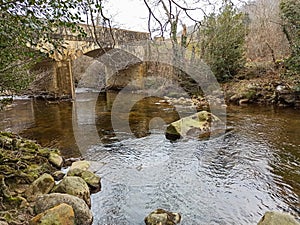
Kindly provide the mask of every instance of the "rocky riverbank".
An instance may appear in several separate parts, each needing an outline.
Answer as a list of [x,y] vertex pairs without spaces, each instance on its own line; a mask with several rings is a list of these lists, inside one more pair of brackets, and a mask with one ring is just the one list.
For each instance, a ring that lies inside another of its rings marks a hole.
[[[55,220],[57,224],[72,225],[88,225],[92,224],[93,216],[90,209],[91,205],[90,194],[95,192],[100,191],[100,177],[89,170],[89,163],[86,161],[78,161],[72,162],[71,166],[67,167],[70,161],[65,161],[57,149],[44,148],[32,140],[22,138],[15,134],[7,132],[0,132],[0,225],[28,224],[32,225],[43,224],[52,224]],[[66,167],[69,169],[67,173],[63,173],[61,167]]]
[[256,66],[255,68],[248,68],[233,80],[229,82],[222,84],[222,86],[225,96],[226,102],[239,105],[248,104],[275,105],[275,106],[300,108],[300,75],[283,75],[282,71],[266,66],[260,67]]

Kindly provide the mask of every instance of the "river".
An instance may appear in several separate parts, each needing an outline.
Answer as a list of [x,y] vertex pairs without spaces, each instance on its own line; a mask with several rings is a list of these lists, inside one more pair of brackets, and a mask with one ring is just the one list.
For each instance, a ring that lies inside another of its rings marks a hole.
[[[227,111],[227,123],[233,130],[219,137],[203,141],[186,138],[173,142],[166,139],[164,133],[167,124],[179,118],[173,106],[161,103],[159,98],[136,98],[136,103],[129,113],[123,112],[120,107],[113,108],[117,93],[77,93],[77,102],[63,102],[57,103],[27,99],[15,100],[14,106],[5,111],[0,112],[0,130],[9,130],[17,132],[25,137],[36,139],[41,145],[59,148],[65,157],[77,157],[82,156],[91,162],[93,170],[102,177],[102,191],[92,195],[92,209],[94,216],[94,225],[142,225],[144,217],[154,209],[161,208],[182,213],[182,225],[221,224],[256,224],[265,212],[271,210],[286,211],[300,219],[300,110],[259,106],[228,106]],[[130,129],[122,130],[121,123],[128,121]],[[182,108],[182,115],[188,114],[189,110]],[[124,96],[134,100],[136,95]]]

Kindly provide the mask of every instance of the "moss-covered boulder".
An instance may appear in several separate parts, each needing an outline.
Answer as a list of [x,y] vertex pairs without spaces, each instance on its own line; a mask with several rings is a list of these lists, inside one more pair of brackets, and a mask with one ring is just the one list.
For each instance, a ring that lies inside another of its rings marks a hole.
[[75,215],[75,224],[78,225],[91,225],[93,221],[93,217],[91,211],[85,202],[85,201],[78,197],[67,194],[55,193],[51,193],[53,194],[49,194],[43,195],[38,197],[35,203],[35,211],[37,214],[41,213],[62,203],[65,203],[69,205],[73,208]]
[[90,168],[90,164],[88,161],[82,160],[84,161],[77,161],[73,162],[67,174],[69,176],[76,176],[80,177],[87,183],[90,188],[90,192],[93,193],[97,192],[101,190],[101,180],[100,176],[97,175],[88,169]]
[[266,212],[259,222],[258,225],[300,225],[300,223],[297,221],[296,221],[294,217],[289,214],[285,213],[277,212]]
[[225,133],[225,125],[223,121],[222,121],[216,116],[209,112],[205,111],[202,111],[174,122],[169,125],[166,130],[166,138],[170,140],[175,140],[180,138],[189,136],[192,137],[196,137],[200,139],[206,139],[212,136],[216,136]]
[[34,200],[37,195],[47,193],[53,187],[54,181],[50,175],[58,169],[49,161],[50,154],[54,153],[59,155],[61,153],[56,149],[44,148],[34,141],[23,138],[16,134],[9,132],[0,132],[0,205],[1,219],[4,218],[8,224],[27,224],[33,214],[31,213],[33,210],[30,202]]
[[48,157],[50,163],[56,167],[59,168],[61,168],[63,164],[63,158],[58,154],[54,152],[50,152],[49,157],[49,159]]
[[170,212],[163,209],[157,209],[149,214],[144,220],[146,225],[175,225],[180,223],[181,219],[181,215],[178,213]]
[[90,163],[88,161],[84,160],[80,161],[77,161],[73,162],[68,172],[68,176],[69,175],[74,171],[72,170],[76,170],[80,169],[81,171],[85,171],[89,169],[90,167]]
[[78,197],[84,200],[89,207],[91,206],[90,193],[89,188],[85,181],[81,178],[76,176],[66,176],[68,177],[64,177],[60,183],[52,189],[52,193],[64,193]]
[[29,225],[75,225],[75,215],[72,207],[71,206],[64,203],[47,210],[44,212],[39,214],[30,220]]
[[34,201],[38,195],[47,194],[51,191],[55,184],[54,178],[49,174],[45,173],[34,181],[26,191],[25,194],[29,200],[30,201]]
[[16,134],[11,133],[7,132],[0,132],[0,173],[6,177],[6,181],[12,180],[16,184],[21,183],[25,183],[30,184],[40,176],[45,173],[50,173],[55,171],[56,169],[49,161],[49,157],[51,153],[59,154],[59,151],[55,149],[44,148],[42,147],[34,141],[22,138]]

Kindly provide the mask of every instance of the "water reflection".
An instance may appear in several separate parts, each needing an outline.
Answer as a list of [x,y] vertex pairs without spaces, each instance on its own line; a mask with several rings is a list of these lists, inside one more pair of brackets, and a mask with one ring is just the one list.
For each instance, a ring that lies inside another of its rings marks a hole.
[[9,130],[16,132],[25,137],[36,140],[43,146],[59,148],[66,157],[78,157],[80,154],[74,138],[72,126],[72,102],[61,102],[59,103],[36,100],[18,100],[14,102],[14,106],[10,109],[0,113],[0,130]]
[[[130,132],[136,137],[138,138],[147,136],[151,134],[150,129],[163,129],[163,124],[168,124],[179,119],[179,115],[175,107],[163,101],[163,99],[158,97],[140,96],[136,99],[136,95],[128,93],[123,95],[119,105],[117,114],[111,115],[112,107],[118,93],[112,92],[107,92],[109,93],[99,95],[97,100],[96,107],[96,123],[98,134],[101,139],[103,143],[110,143],[116,140],[112,137],[115,137],[114,129],[112,125],[112,119],[121,128],[126,126],[126,123],[129,123],[130,130],[127,130]],[[132,108],[127,112],[125,107],[120,104],[126,104],[128,99],[134,103]]]

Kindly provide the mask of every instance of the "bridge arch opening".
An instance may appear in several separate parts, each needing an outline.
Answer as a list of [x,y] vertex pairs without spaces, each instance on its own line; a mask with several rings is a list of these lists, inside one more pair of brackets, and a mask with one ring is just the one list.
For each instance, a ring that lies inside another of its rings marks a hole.
[[72,62],[72,66],[75,84],[75,88],[88,88],[95,89],[99,91],[110,90],[119,90],[126,86],[133,81],[132,89],[142,88],[142,81],[145,71],[145,64],[136,56],[121,49],[115,48],[114,49],[108,48],[104,49],[95,49],[85,53],[76,59]]
[[95,59],[100,57],[104,54],[112,49],[111,47],[108,47],[104,48],[98,48],[84,53],[83,55],[94,58]]

